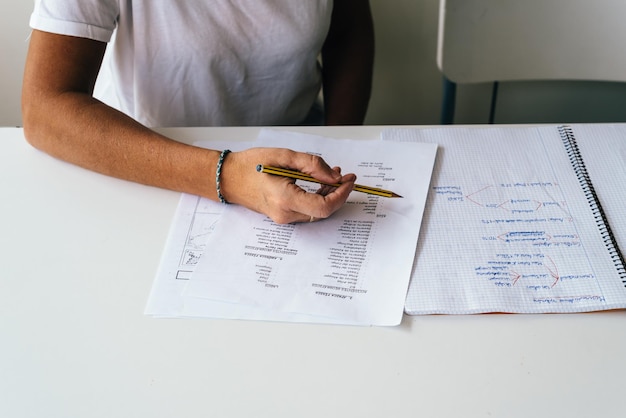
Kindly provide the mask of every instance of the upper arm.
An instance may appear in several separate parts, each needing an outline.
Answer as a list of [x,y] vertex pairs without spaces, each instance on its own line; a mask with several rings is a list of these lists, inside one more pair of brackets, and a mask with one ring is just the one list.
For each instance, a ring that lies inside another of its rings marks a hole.
[[106,43],[89,39],[56,34],[33,30],[30,41],[25,67],[22,93],[24,106],[29,108],[33,100],[37,100],[67,92],[73,92],[91,95],[96,81],[106,47]]
[[106,43],[88,39],[56,34],[34,30],[31,36],[25,67],[22,89],[22,116],[25,135],[31,144],[35,145],[33,141],[41,138],[41,130],[49,126],[51,121],[55,121],[59,112],[65,112],[59,99],[66,97],[65,93],[77,93],[90,101],[106,47]]
[[335,0],[334,3],[330,28],[327,40],[329,44],[348,33],[353,33],[368,36],[368,39],[363,40],[368,42],[374,39],[369,39],[373,32],[373,21],[369,1],[365,0]]
[[323,88],[326,123],[330,125],[341,124],[362,124],[366,114],[370,96],[373,73],[374,43],[373,21],[368,0],[335,0],[329,32],[322,51]]

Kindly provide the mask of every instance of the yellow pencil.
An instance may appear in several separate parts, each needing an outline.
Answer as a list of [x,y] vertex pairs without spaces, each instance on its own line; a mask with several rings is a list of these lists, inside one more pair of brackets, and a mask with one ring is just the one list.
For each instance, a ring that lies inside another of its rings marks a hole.
[[[307,174],[292,170],[270,166],[266,166],[259,164],[256,169],[259,172],[284,177],[322,184],[337,187],[341,185],[339,183],[331,184],[322,182],[314,178]],[[401,198],[401,196],[391,191],[379,188],[355,184],[354,189],[353,190],[368,194],[392,198]]]

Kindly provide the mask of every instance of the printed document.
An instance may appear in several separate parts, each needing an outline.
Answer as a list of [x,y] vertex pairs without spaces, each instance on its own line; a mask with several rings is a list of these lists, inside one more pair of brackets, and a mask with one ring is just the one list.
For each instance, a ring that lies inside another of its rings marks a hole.
[[[327,219],[311,223],[280,225],[273,222],[267,217],[236,205],[221,205],[221,211],[203,239],[203,254],[193,260],[194,268],[189,270],[184,285],[172,293],[177,305],[169,314],[176,316],[200,316],[268,320],[368,325],[396,325],[400,323],[436,151],[436,144],[346,140],[338,140],[284,131],[263,130],[253,146],[289,148],[322,156],[329,164],[341,166],[344,173],[355,172],[359,184],[392,190],[404,197],[389,198],[353,192],[344,207]],[[314,190],[320,185],[297,181],[300,186]],[[211,205],[198,204],[198,209],[205,213],[214,202],[207,202]]]

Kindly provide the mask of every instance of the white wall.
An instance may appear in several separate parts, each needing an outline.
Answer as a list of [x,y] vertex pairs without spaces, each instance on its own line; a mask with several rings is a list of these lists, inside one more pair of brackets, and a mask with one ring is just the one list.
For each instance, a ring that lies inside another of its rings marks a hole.
[[[376,25],[376,59],[373,94],[366,124],[438,124],[441,98],[441,78],[435,62],[438,9],[438,0],[370,0]],[[496,120],[502,123],[533,122],[626,121],[626,85],[611,83],[523,83],[501,85]],[[0,68],[0,89],[2,96],[0,103],[0,126],[21,126],[20,93],[28,33],[28,20],[33,3],[28,0],[0,0],[0,54],[2,61]],[[490,85],[479,84],[459,87],[456,123],[486,123],[488,113]]]
[[[439,124],[441,100],[441,77],[436,64],[437,29],[439,8],[439,0],[370,0],[376,24],[377,55],[373,95],[367,120],[367,124]],[[569,82],[500,83],[496,112],[496,123],[514,123],[535,122],[539,123],[612,122],[626,121],[626,83]],[[458,86],[455,123],[486,123],[488,119],[492,84]],[[625,48],[614,53],[626,54]]]
[[0,92],[2,99],[0,103],[0,126],[21,126],[20,97],[23,67],[26,53],[29,31],[28,26],[28,20],[33,4],[30,0],[0,0],[0,37]]
[[374,17],[376,40],[376,60],[374,78],[373,93],[367,120],[367,124],[436,124],[439,120],[439,110],[441,99],[441,78],[435,61],[438,14],[438,0],[370,0]]

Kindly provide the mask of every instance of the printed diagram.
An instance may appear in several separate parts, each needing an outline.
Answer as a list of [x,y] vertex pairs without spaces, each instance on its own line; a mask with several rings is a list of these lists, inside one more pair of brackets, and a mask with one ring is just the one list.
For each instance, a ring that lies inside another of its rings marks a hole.
[[215,217],[213,214],[205,214],[196,212],[196,213],[190,227],[186,242],[181,265],[186,266],[193,266],[197,264],[205,248],[207,239],[217,224],[217,219],[211,219]]
[[187,248],[184,252],[184,258],[182,262],[182,265],[187,266],[196,266],[199,261],[202,254],[202,251],[192,250]]
[[177,280],[189,280],[205,249],[208,237],[212,233],[220,218],[221,212],[215,210],[215,205],[207,199],[198,197],[195,212],[189,214],[191,218],[186,236],[182,253],[180,257],[178,269],[176,276]]

